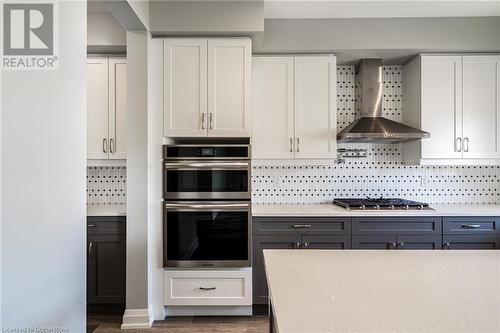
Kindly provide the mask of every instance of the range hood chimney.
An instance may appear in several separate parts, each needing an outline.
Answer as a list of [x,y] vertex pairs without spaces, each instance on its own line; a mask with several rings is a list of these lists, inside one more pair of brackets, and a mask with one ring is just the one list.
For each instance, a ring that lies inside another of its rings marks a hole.
[[429,133],[382,117],[383,79],[382,63],[381,59],[363,59],[357,67],[357,71],[359,76],[358,91],[356,95],[358,96],[360,105],[360,113],[354,121],[340,132],[338,134],[336,139],[340,142],[365,143],[367,142],[386,143],[397,143],[413,141],[430,137]]

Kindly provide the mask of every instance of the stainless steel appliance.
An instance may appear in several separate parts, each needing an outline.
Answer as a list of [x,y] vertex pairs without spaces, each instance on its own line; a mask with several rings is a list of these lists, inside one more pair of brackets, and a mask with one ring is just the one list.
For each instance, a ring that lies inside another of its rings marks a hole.
[[251,149],[249,145],[197,145],[167,145],[163,147],[164,159],[164,227],[163,231],[164,241],[164,267],[208,268],[213,267],[251,267]]
[[357,68],[357,72],[359,79],[356,95],[359,96],[359,107],[360,113],[352,123],[338,133],[337,138],[338,142],[371,142],[398,143],[412,141],[430,137],[430,133],[421,130],[383,117],[382,116],[383,82],[382,59],[363,59]]
[[356,210],[432,210],[427,203],[423,203],[415,201],[396,198],[368,198],[344,198],[334,199],[333,203],[338,206],[342,207],[349,211]]
[[189,199],[193,200],[204,199],[251,199],[250,183],[251,163],[250,159],[251,149],[249,145],[166,145],[163,152],[164,160],[164,199]]

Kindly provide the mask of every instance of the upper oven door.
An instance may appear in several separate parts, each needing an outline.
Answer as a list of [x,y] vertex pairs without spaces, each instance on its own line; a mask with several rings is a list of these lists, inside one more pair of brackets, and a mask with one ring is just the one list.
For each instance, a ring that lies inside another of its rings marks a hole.
[[164,221],[164,239],[163,243],[164,249],[164,267],[251,267],[250,241],[251,233],[251,202],[223,201],[213,202],[209,201],[195,202],[189,201],[165,202]]
[[251,179],[251,166],[249,160],[229,161],[226,160],[218,161],[166,161],[164,167],[164,199],[189,199],[193,200],[206,199],[251,199],[250,185]]

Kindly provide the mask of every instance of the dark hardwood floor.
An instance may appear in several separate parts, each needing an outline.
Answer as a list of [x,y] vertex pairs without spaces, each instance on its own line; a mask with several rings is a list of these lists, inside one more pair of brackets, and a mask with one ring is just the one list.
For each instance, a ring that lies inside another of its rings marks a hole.
[[[133,330],[127,330],[122,332],[133,333],[145,332],[164,333],[258,333],[267,333],[269,326],[268,317],[263,315],[256,315],[258,316],[245,317],[171,317],[163,321],[156,321],[151,329]],[[120,327],[122,319],[122,315],[102,314],[104,315],[94,314],[89,314],[87,320],[87,333],[112,333],[121,332]]]

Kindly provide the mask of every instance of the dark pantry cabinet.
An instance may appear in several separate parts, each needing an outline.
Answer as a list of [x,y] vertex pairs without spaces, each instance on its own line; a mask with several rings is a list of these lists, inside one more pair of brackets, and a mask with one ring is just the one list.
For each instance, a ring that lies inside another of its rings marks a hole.
[[87,304],[125,304],[126,252],[126,239],[125,230],[126,218],[123,216],[102,216],[97,217],[87,217]]

